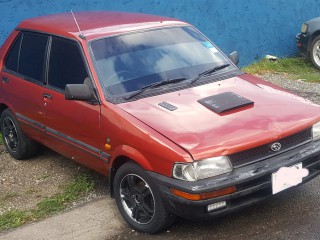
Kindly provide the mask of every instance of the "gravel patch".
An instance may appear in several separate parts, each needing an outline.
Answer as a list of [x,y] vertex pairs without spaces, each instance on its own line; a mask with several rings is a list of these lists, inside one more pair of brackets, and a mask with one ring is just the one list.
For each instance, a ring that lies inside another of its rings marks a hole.
[[13,159],[3,148],[5,146],[1,145],[2,150],[0,154],[0,214],[2,214],[13,209],[23,210],[34,209],[39,202],[44,199],[62,193],[64,186],[72,181],[77,174],[86,174],[94,181],[95,185],[94,190],[70,205],[74,207],[94,199],[104,196],[108,191],[108,182],[106,178],[90,170],[79,165],[71,160],[64,157],[50,150],[45,150],[35,157],[30,159],[21,161]]
[[[320,104],[320,84],[318,83],[312,83],[306,82],[300,79],[296,80],[294,80],[288,79],[288,75],[284,74],[273,74],[270,73],[259,76],[260,77],[267,81],[271,82],[288,90],[311,101],[315,103]],[[320,78],[320,71],[319,73],[319,80]]]

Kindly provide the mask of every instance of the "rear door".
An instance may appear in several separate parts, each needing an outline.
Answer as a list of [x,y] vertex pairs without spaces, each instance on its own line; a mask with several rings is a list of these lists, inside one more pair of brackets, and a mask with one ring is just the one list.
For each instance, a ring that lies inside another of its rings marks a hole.
[[88,68],[82,50],[77,42],[69,39],[53,36],[50,42],[51,47],[48,65],[47,80],[47,85],[43,92],[45,109],[46,120],[45,124],[47,133],[50,138],[50,145],[57,151],[89,167],[101,172],[105,172],[106,168],[104,161],[107,161],[103,154],[105,141],[104,140],[104,134],[100,128],[100,104],[97,102],[92,103],[88,102],[69,100],[65,100],[64,91],[66,84],[82,84],[85,80],[92,84]]
[[17,36],[6,56],[4,69],[3,69],[1,78],[2,86],[2,96],[16,116],[24,132],[31,137],[39,141],[45,137],[44,132],[44,124],[45,120],[42,90],[45,77],[45,65],[46,53],[48,45],[48,41],[49,37],[47,35],[30,32],[20,32]]

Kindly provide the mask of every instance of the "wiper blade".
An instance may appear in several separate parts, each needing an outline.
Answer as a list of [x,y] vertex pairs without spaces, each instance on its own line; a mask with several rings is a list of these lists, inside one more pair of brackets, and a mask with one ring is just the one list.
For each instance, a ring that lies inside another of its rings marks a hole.
[[168,79],[153,83],[145,86],[138,90],[132,94],[128,96],[124,97],[127,100],[132,98],[142,93],[146,90],[151,88],[155,88],[161,86],[169,84],[174,83],[180,82],[186,80],[186,77],[180,77],[178,78]]
[[207,70],[201,73],[196,77],[190,80],[189,84],[193,84],[194,82],[198,80],[204,76],[208,76],[212,74],[212,73],[223,69],[231,65],[229,64],[223,64]]

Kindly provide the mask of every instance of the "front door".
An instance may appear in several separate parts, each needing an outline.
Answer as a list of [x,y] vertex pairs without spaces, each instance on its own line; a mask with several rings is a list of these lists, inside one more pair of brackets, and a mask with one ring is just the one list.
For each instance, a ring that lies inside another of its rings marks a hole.
[[59,152],[91,168],[104,173],[106,170],[106,159],[103,154],[105,142],[103,138],[104,134],[101,130],[100,125],[100,104],[80,101],[69,100],[65,100],[64,91],[66,84],[82,84],[89,75],[79,44],[71,40],[58,37],[51,37],[51,49],[48,67],[47,87],[43,90],[46,120],[46,130],[50,140],[50,147]]

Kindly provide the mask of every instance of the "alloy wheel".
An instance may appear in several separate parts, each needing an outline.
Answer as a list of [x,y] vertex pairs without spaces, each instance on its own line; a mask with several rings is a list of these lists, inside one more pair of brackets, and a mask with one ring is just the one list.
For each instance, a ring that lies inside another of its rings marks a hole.
[[314,45],[312,52],[315,63],[319,66],[320,66],[320,40],[318,40]]
[[19,137],[18,139],[17,129],[12,119],[8,117],[5,117],[3,121],[2,127],[3,135],[5,136],[3,136],[7,145],[12,152],[16,152],[19,146]]
[[137,175],[131,174],[127,174],[129,175],[124,176],[121,181],[120,188],[120,197],[122,205],[126,213],[131,219],[137,223],[142,224],[148,224],[153,218],[155,214],[155,203],[153,194],[151,189],[144,179]]

